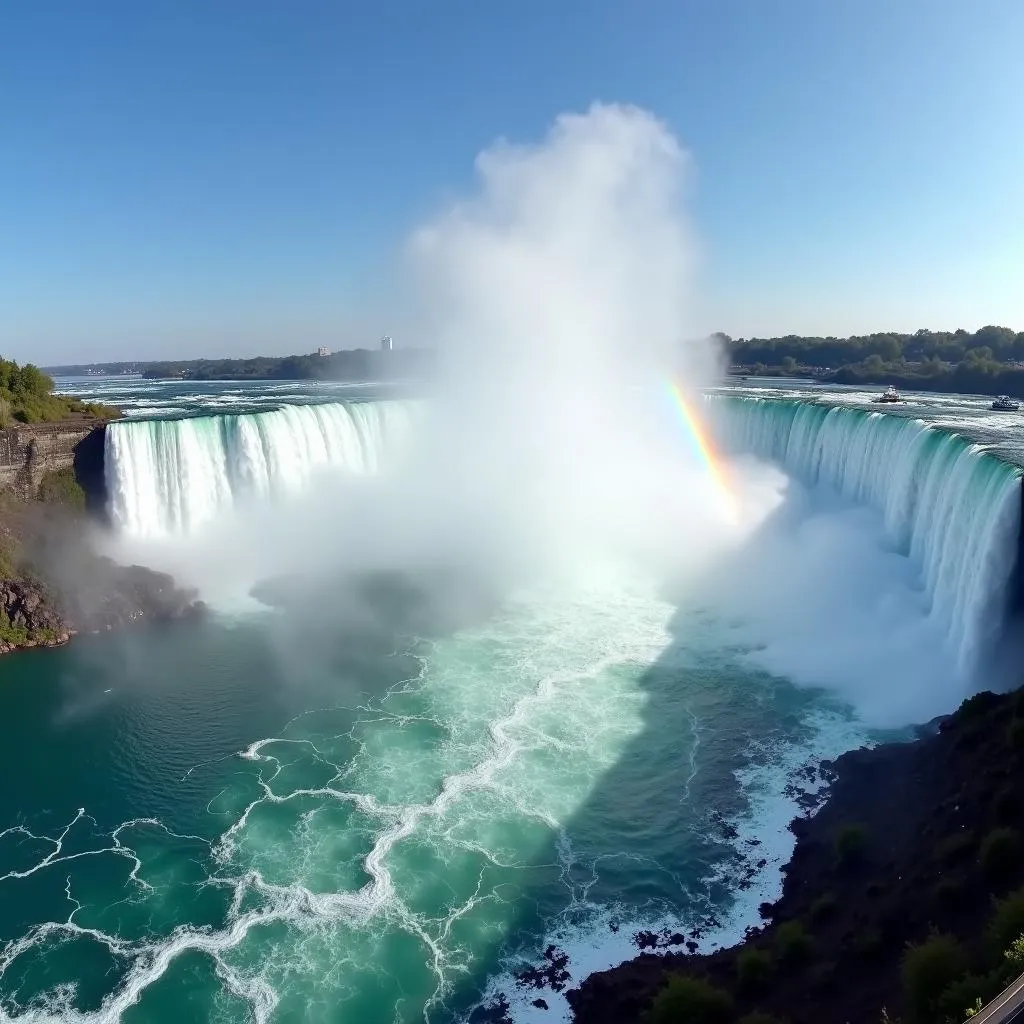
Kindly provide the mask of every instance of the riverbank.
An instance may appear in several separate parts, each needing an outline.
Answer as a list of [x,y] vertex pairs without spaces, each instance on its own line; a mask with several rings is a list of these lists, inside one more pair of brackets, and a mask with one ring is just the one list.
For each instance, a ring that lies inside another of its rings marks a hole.
[[[968,1008],[995,995],[1024,965],[1006,953],[1024,929],[1024,699],[1021,692],[1005,695],[979,694],[917,741],[852,751],[824,768],[831,780],[824,805],[791,823],[797,840],[779,901],[761,908],[766,925],[750,932],[742,945],[702,957],[684,952],[687,935],[662,940],[678,948],[663,955],[647,954],[589,978],[567,996],[578,1024],[604,1024],[639,1019],[737,1021],[755,1011],[792,1024],[841,1024],[890,1020],[938,1022],[963,1020]],[[710,1017],[695,1016],[702,1000],[719,1006]],[[637,936],[638,945],[650,944],[650,937]]]

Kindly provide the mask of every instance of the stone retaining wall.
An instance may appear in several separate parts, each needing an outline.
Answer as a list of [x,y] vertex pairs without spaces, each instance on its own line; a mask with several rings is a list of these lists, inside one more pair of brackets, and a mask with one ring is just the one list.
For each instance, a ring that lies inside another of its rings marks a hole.
[[[0,430],[0,488],[9,489],[26,498],[34,498],[43,476],[47,471],[72,468],[88,492],[95,489],[95,479],[102,480],[102,458],[105,424],[85,421],[74,422],[20,425]],[[93,464],[99,457],[99,469]],[[86,477],[91,486],[86,486]]]

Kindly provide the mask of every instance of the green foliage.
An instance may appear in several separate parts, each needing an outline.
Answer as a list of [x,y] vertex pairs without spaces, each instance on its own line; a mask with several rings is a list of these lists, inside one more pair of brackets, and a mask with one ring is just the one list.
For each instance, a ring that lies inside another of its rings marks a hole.
[[655,997],[647,1017],[648,1024],[730,1024],[734,1016],[733,1001],[729,995],[702,980],[682,975],[674,975]]
[[1002,989],[1000,982],[991,976],[981,976],[969,973],[946,987],[940,995],[936,1003],[937,1009],[942,1019],[949,1019],[960,1021],[968,1018],[972,1015],[970,1011],[976,1007],[980,1008]]
[[773,940],[773,946],[776,957],[779,962],[788,966],[793,966],[806,962],[814,952],[814,942],[799,921],[789,921],[780,924],[776,930]]
[[13,539],[0,535],[0,579],[9,578],[13,577],[16,573],[16,565],[15,567],[17,549]]
[[809,913],[811,920],[817,923],[824,921],[834,916],[838,905],[834,893],[828,892],[817,898],[811,906]]
[[962,330],[945,332],[923,329],[910,334],[888,332],[846,338],[789,336],[771,339],[732,339],[725,335],[717,335],[728,351],[732,364],[749,373],[785,374],[798,371],[825,377],[842,384],[861,384],[868,382],[951,392],[1024,394],[1024,371],[1013,364],[1024,359],[1024,332],[1016,333],[1010,328],[989,325],[973,333]]
[[53,379],[31,363],[21,366],[15,362],[0,358],[0,428],[7,428],[18,422],[27,424],[60,421],[75,415],[91,415],[109,418],[118,415],[117,409],[94,405],[88,405],[72,397],[53,395]]
[[867,830],[863,825],[855,824],[847,824],[840,827],[836,832],[834,838],[834,847],[839,864],[850,865],[860,862],[865,854],[867,843]]
[[771,955],[765,950],[753,947],[742,950],[736,958],[736,972],[739,985],[746,990],[753,991],[763,989],[769,981],[773,973],[774,967]]
[[16,626],[12,624],[6,612],[0,610],[0,642],[16,646],[25,646],[32,644],[52,643],[57,639],[55,631],[47,627],[34,630],[29,629],[23,626]]
[[914,1020],[930,1022],[934,1019],[941,996],[953,983],[959,981],[967,972],[967,958],[959,944],[951,936],[935,934],[922,944],[908,946],[902,959],[901,974],[905,1000]]
[[28,643],[29,637],[29,632],[25,627],[13,625],[5,611],[0,611],[0,642],[17,646],[22,646]]
[[49,503],[63,505],[77,509],[86,509],[86,493],[76,479],[73,469],[69,467],[58,470],[51,470],[44,474],[40,482],[37,492],[38,500]]
[[988,936],[993,949],[1000,954],[1012,946],[1020,936],[1024,934],[1024,887],[1021,887],[995,903],[993,913],[988,926]]
[[995,880],[1006,878],[1019,864],[1021,856],[1021,835],[1014,829],[1002,827],[992,830],[982,842],[980,850],[980,863],[986,876]]
[[1020,935],[1003,954],[1014,974],[1024,973],[1024,935]]

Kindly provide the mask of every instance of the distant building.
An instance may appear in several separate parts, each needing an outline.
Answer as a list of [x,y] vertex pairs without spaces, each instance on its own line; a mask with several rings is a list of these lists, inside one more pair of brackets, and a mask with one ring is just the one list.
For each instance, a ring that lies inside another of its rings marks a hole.
[[324,346],[320,346],[317,350],[317,355],[322,358],[330,357],[331,353],[331,350]]
[[388,352],[393,351],[393,344],[391,336],[384,336],[381,340],[380,347],[381,351]]

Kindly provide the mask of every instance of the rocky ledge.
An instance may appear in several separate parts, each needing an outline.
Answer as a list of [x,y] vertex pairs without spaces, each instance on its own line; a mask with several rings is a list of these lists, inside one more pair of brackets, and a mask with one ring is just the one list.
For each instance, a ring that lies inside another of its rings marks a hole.
[[[137,565],[125,566],[97,553],[95,546],[97,527],[81,504],[71,507],[61,501],[25,500],[9,491],[0,492],[0,654],[36,647],[51,647],[67,642],[74,634],[102,632],[140,622],[168,622],[201,615],[205,609],[194,590],[178,587],[170,575]],[[75,486],[72,478],[58,496]]]
[[178,587],[170,576],[138,565],[122,566],[106,558],[96,558],[93,573],[87,585],[74,587],[46,583],[34,575],[22,575],[0,579],[0,655],[27,648],[59,646],[78,633],[96,633],[121,627],[141,621],[166,622],[200,616],[205,609],[194,591]]

